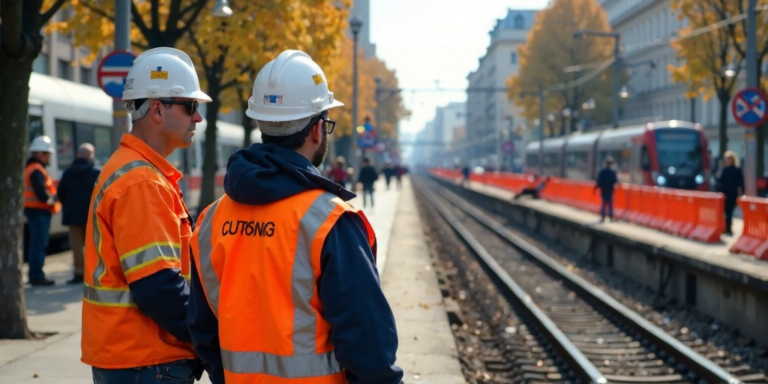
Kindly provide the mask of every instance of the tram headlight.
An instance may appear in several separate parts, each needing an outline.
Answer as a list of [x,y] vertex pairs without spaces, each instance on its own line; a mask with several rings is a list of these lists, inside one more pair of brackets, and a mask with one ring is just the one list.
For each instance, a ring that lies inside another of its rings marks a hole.
[[703,184],[704,182],[704,175],[700,174],[699,174],[695,177],[695,181],[697,185]]
[[663,186],[665,185],[667,181],[665,177],[666,176],[660,175],[658,177],[657,175],[656,181],[659,186]]

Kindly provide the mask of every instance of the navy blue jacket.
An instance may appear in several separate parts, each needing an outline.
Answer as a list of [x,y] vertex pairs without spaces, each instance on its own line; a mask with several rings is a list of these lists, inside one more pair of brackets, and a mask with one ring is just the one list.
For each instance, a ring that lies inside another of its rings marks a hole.
[[374,167],[370,166],[366,166],[362,168],[362,169],[359,175],[358,182],[359,182],[366,186],[372,186],[379,176],[376,171]]
[[733,166],[729,167],[724,167],[720,177],[717,181],[717,190],[725,195],[725,199],[729,201],[736,201],[739,196],[739,187],[743,193],[744,189],[744,177],[741,169]]
[[596,188],[602,189],[601,190],[602,195],[610,195],[613,193],[615,184],[618,183],[616,172],[612,169],[608,167],[604,167],[598,174],[596,184]]
[[57,193],[59,200],[62,204],[62,225],[69,226],[86,226],[88,219],[89,207],[92,193],[98,177],[100,173],[99,169],[95,168],[92,162],[86,159],[77,158],[63,174],[58,187]]
[[[398,343],[394,317],[379,284],[379,278],[374,259],[363,224],[356,214],[345,213],[338,220],[327,236],[321,255],[321,275],[318,281],[317,290],[324,307],[323,317],[333,326],[330,337],[335,349],[336,358],[345,371],[350,384],[399,384],[404,372],[394,364]],[[224,185],[227,196],[242,204],[263,205],[278,201],[311,189],[322,189],[335,194],[346,201],[356,197],[353,193],[323,177],[307,159],[293,151],[269,144],[254,144],[249,149],[236,151],[228,161]],[[195,349],[202,360],[213,384],[224,383],[218,332],[218,321],[208,304],[194,264],[192,268],[190,301],[187,322]]]

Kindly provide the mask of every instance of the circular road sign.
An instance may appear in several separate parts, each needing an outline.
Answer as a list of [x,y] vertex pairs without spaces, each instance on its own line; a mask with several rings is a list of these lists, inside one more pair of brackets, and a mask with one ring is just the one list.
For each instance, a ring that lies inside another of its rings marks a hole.
[[382,154],[386,152],[387,148],[387,147],[386,143],[382,142],[379,142],[374,145],[374,150],[378,153]]
[[734,117],[738,123],[748,127],[756,127],[768,120],[768,96],[763,92],[756,88],[746,88],[737,93],[732,104],[732,112]]
[[376,142],[376,136],[372,132],[368,131],[364,131],[358,135],[358,146],[363,149],[367,149],[373,147]]
[[501,149],[503,154],[506,155],[512,155],[514,152],[515,147],[513,142],[511,141],[507,141],[503,143],[502,142]]
[[110,96],[116,99],[121,99],[128,72],[132,66],[136,56],[131,52],[122,50],[118,50],[110,53],[100,61],[97,72],[98,85]]

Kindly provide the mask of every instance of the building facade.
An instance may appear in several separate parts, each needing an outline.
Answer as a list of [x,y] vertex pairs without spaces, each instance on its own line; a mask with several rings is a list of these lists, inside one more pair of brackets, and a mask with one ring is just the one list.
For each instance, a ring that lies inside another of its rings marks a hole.
[[[33,63],[33,72],[55,77],[91,86],[98,86],[96,75],[97,67],[101,56],[97,57],[92,63],[84,63],[83,59],[87,57],[89,53],[88,49],[75,47],[73,36],[53,32],[49,34],[43,33],[44,39],[41,53]],[[66,7],[55,14],[52,21],[65,21],[71,18],[71,8]]]
[[[597,0],[607,13],[609,21],[614,31],[621,33],[623,61],[631,66],[628,70],[631,77],[628,86],[630,97],[622,102],[623,119],[631,120],[646,119],[651,120],[655,119],[664,120],[676,119],[697,122],[705,127],[710,150],[715,156],[719,151],[719,118],[720,104],[716,97],[706,100],[700,95],[694,99],[686,98],[686,84],[674,83],[668,70],[669,65],[679,66],[681,62],[676,56],[676,52],[668,42],[669,38],[677,35],[677,31],[686,25],[685,20],[678,20],[671,8],[671,0]],[[743,156],[744,152],[744,128],[738,125],[731,114],[729,104],[728,123],[728,148]],[[743,81],[735,88],[740,89],[745,85]],[[650,66],[649,62],[654,62],[655,69]]]
[[425,162],[447,166],[452,166],[455,156],[452,148],[456,143],[454,140],[457,134],[462,135],[465,130],[466,122],[466,105],[462,102],[454,102],[442,107],[436,109],[434,119],[426,123],[424,128],[416,134],[416,138],[413,153],[413,163]]
[[[474,144],[464,154],[471,166],[492,166],[496,168],[511,168],[515,160],[521,161],[523,156],[523,137],[516,135],[517,128],[526,123],[522,117],[522,110],[514,105],[513,101],[508,99],[507,89],[507,80],[519,72],[519,59],[518,48],[524,44],[535,19],[536,11],[510,9],[504,19],[497,20],[496,24],[490,32],[490,44],[484,56],[479,59],[478,69],[468,74],[466,141]],[[501,144],[506,141],[512,141],[517,150],[510,154],[503,154]]]

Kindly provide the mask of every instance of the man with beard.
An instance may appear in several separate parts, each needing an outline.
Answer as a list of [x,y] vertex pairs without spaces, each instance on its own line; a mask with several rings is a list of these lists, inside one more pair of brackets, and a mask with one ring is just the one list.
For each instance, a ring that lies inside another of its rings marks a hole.
[[256,120],[262,134],[262,143],[234,153],[228,161],[224,196],[202,211],[191,241],[193,260],[190,301],[187,323],[197,353],[203,360],[212,383],[282,383],[294,378],[307,383],[367,383],[398,384],[403,376],[402,370],[394,365],[398,342],[393,313],[380,287],[376,263],[376,238],[372,228],[363,214],[346,202],[356,195],[322,176],[316,167],[322,164],[328,149],[328,135],[334,131],[335,122],[329,119],[328,110],[342,105],[328,89],[326,78],[321,68],[305,53],[289,49],[263,67],[255,80],[246,115]]

